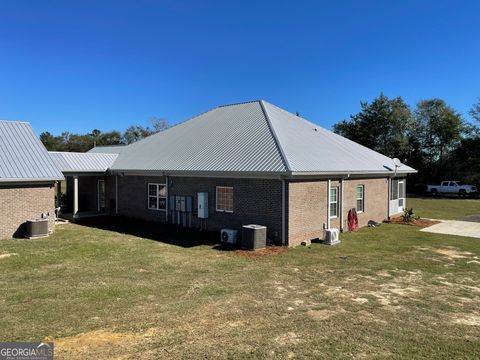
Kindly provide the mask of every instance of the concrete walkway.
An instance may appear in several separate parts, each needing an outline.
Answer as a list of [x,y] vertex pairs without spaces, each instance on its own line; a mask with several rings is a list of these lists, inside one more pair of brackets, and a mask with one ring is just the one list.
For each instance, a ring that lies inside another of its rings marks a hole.
[[480,238],[480,223],[476,222],[465,221],[449,220],[438,220],[442,222],[420,230],[421,231],[435,233],[453,235],[469,237]]

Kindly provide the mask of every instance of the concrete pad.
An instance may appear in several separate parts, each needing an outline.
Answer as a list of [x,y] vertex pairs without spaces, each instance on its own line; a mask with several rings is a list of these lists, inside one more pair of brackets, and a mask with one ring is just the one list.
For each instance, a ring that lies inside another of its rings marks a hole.
[[476,222],[463,221],[451,220],[441,220],[442,222],[420,230],[426,232],[444,234],[462,236],[469,237],[480,238],[480,223]]

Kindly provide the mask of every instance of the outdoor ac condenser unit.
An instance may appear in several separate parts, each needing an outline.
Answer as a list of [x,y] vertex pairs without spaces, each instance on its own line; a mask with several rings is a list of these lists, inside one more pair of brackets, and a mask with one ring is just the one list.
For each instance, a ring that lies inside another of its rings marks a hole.
[[325,243],[329,245],[333,245],[339,243],[340,243],[339,234],[339,230],[337,229],[327,229],[326,232],[326,236]]
[[34,238],[48,236],[48,218],[43,218],[45,219],[28,220],[26,223],[26,234],[25,234],[27,238]]
[[229,229],[222,229],[221,232],[221,242],[233,245],[235,245],[237,244],[238,236],[238,232],[237,230]]

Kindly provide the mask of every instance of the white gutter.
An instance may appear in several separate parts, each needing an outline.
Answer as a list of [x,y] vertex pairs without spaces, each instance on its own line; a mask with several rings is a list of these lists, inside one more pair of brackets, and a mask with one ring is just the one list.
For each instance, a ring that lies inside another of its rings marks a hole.
[[344,180],[343,177],[340,181],[340,221],[340,231],[343,232],[343,222],[344,204],[344,195],[343,197],[344,191]]

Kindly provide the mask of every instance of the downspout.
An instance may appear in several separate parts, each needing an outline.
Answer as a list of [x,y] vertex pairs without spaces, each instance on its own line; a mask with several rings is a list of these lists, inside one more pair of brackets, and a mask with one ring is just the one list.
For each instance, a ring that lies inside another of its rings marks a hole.
[[347,174],[347,176],[340,179],[340,189],[341,195],[340,199],[341,203],[340,206],[340,231],[343,232],[344,230],[344,180],[346,180],[350,178],[350,174]]
[[118,175],[115,175],[115,214],[118,215]]
[[343,222],[344,204],[344,178],[341,178],[340,183],[340,224],[340,232],[343,232]]
[[388,186],[387,203],[387,219],[390,220],[390,206],[391,188],[391,177],[389,177],[387,178]]
[[331,181],[329,178],[327,188],[327,229],[330,229],[331,222],[330,221],[330,204],[331,200],[330,195],[331,185]]
[[286,180],[282,179],[282,227],[282,243],[283,245],[287,245],[286,234],[286,187],[285,181]]
[[[166,211],[166,221],[168,224],[169,218],[169,178],[170,177],[166,176]],[[193,202],[192,205],[193,207]]]

